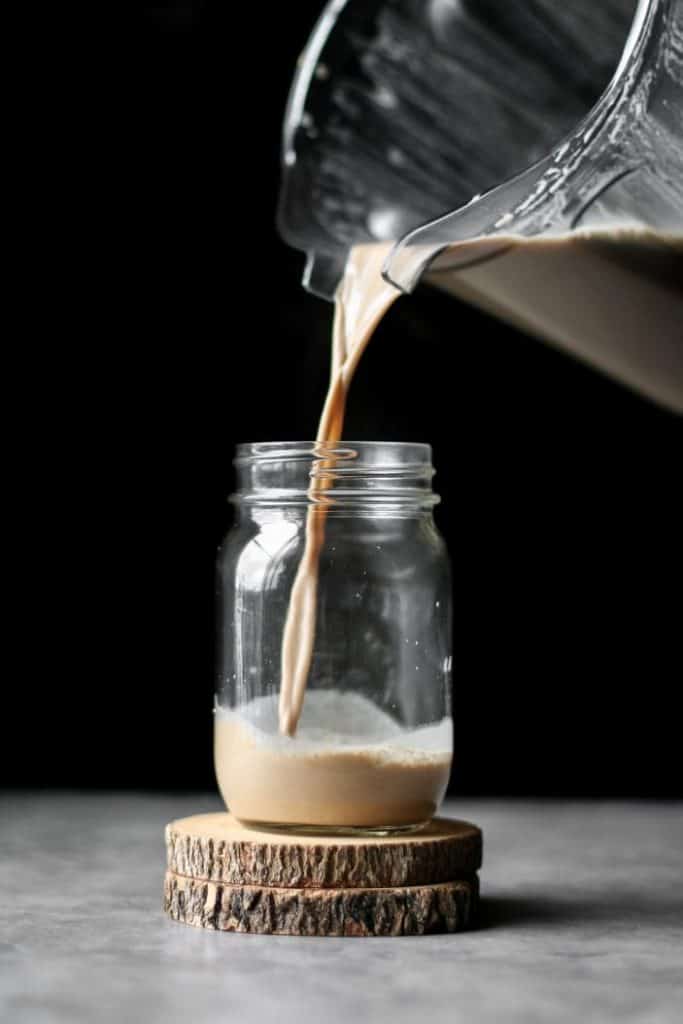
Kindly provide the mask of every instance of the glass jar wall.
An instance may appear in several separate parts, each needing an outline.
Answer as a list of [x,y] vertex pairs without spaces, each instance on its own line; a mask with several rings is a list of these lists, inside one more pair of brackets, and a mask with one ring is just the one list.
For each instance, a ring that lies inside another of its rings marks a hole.
[[[433,518],[431,449],[427,445],[345,441],[331,447],[299,442],[239,445],[237,453],[236,521],[218,555],[218,673],[215,718],[215,767],[220,791],[230,811],[247,826],[317,831],[382,833],[419,827],[432,817],[444,796],[452,758],[450,609],[451,591],[448,555]],[[314,640],[300,720],[293,736],[280,734],[278,723],[282,641],[293,585],[305,546],[307,526],[322,535],[317,575]],[[317,476],[323,486],[312,492],[311,479]]]

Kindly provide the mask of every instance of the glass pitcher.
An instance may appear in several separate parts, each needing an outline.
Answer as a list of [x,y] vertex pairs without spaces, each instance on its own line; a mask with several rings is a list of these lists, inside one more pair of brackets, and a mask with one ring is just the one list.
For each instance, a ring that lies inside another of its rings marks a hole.
[[671,408],[683,409],[683,0],[576,0],[568,6],[545,0],[523,5],[497,0],[332,0],[325,10],[300,61],[285,119],[279,226],[286,241],[307,253],[304,286],[331,299],[351,245],[368,241],[397,241],[385,265],[385,278],[406,292],[424,278],[572,352]]

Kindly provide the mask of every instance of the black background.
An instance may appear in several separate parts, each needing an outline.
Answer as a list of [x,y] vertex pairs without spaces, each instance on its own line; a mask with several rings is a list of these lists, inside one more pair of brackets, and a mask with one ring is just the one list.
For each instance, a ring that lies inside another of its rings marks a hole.
[[[297,56],[320,9],[319,0],[273,5],[180,2],[140,8],[121,33],[121,52],[97,37],[107,55],[107,107],[83,117],[79,169],[85,196],[97,196],[98,228],[85,258],[100,266],[85,277],[95,314],[90,347],[78,356],[80,403],[61,406],[82,487],[67,516],[70,533],[45,529],[40,555],[47,563],[46,619],[58,612],[73,552],[83,566],[77,577],[78,599],[52,633],[39,630],[29,655],[33,668],[16,696],[32,720],[31,756],[11,761],[8,781],[15,785],[200,788],[212,787],[213,556],[230,520],[231,456],[237,440],[302,439],[313,436],[328,374],[330,307],[300,288],[301,257],[281,244],[274,230],[282,111]],[[427,289],[395,304],[364,357],[350,398],[347,437],[431,442],[443,504],[437,514],[454,562],[456,747],[454,793],[682,796],[678,699],[682,678],[680,648],[680,421],[565,356]]]

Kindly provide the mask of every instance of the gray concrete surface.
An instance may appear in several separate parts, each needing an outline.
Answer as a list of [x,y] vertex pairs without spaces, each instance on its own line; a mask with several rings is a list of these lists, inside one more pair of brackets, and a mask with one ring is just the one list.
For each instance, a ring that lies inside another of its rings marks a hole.
[[357,1024],[365,1022],[484,1024],[491,1022],[636,1022],[666,1024],[683,1020],[683,806],[670,804],[451,801],[446,812],[478,822],[484,828],[483,915],[479,929],[463,935],[392,939],[307,939],[218,934],[169,922],[161,912],[164,822],[173,818],[218,807],[213,796],[44,794],[5,794],[0,801],[0,1020],[5,1024],[42,1024],[123,1022],[211,1024],[215,1022]]

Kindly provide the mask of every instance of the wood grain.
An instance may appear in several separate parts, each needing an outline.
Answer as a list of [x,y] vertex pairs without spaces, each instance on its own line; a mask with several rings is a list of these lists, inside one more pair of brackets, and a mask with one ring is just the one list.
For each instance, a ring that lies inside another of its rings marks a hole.
[[206,929],[245,933],[302,936],[402,936],[461,931],[469,926],[475,914],[478,896],[478,881],[476,877],[434,885],[390,888],[350,888],[344,889],[278,888],[263,886],[235,885],[193,879],[167,871],[165,880],[164,909],[172,919]]
[[220,882],[228,885],[326,889],[377,888],[432,885],[470,877],[476,873],[482,862],[482,834],[478,827],[466,822],[436,818],[421,832],[381,838],[287,835],[246,829],[227,813],[198,815],[170,823],[166,828],[167,866],[172,873],[203,881]]

